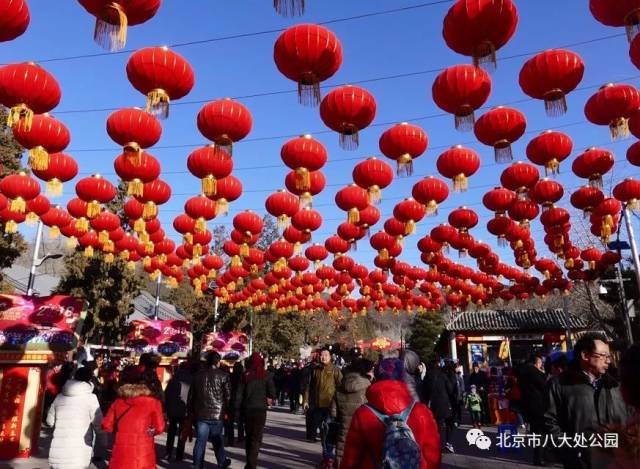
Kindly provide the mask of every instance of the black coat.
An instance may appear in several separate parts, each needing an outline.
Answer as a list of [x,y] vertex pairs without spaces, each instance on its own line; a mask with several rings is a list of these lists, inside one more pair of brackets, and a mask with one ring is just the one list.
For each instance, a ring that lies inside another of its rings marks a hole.
[[456,394],[455,382],[450,379],[441,369],[434,369],[429,371],[424,380],[423,395],[436,420],[440,420],[449,418],[453,416],[452,408],[452,404],[455,400]]
[[[602,431],[603,425],[614,424],[625,424],[630,413],[620,393],[618,382],[607,373],[601,378],[601,382],[597,389],[592,386],[587,375],[578,369],[573,368],[550,380],[548,388],[548,406],[544,416],[546,431],[556,439],[566,433],[570,439],[577,434],[583,434],[589,439],[589,435]],[[565,445],[560,451],[565,467],[574,469],[591,468],[589,449],[571,448]]]
[[480,370],[478,373],[472,372],[469,377],[469,386],[475,385],[478,392],[482,389],[487,390],[489,382],[488,376],[487,376],[486,372]]
[[168,418],[175,418],[180,419],[185,417],[187,412],[187,402],[190,388],[193,377],[192,373],[188,370],[182,369],[178,369],[175,374],[168,383],[165,392],[165,398],[164,407]]
[[527,422],[535,424],[540,423],[544,417],[546,393],[546,383],[545,374],[532,364],[528,363],[523,366],[519,372],[518,384],[520,389],[521,397],[520,401],[524,417]]
[[215,367],[198,371],[189,390],[189,396],[188,407],[190,414],[194,416],[196,420],[222,420],[226,412],[228,412],[231,398],[231,387],[229,374]]
[[246,383],[243,376],[239,383],[235,400],[236,409],[249,410],[267,410],[267,399],[276,399],[276,391],[272,373],[268,372],[264,379],[252,379],[250,382]]

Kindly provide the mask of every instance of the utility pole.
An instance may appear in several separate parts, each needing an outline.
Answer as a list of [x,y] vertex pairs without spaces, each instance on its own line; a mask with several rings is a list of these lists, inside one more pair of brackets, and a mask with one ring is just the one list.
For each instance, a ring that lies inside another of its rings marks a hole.
[[40,248],[42,240],[43,230],[43,222],[39,220],[37,228],[36,238],[33,251],[32,261],[30,269],[27,287],[27,296],[33,296],[33,287],[35,279],[36,273],[36,269],[38,266]]
[[162,278],[162,274],[161,272],[158,276],[156,283],[155,303],[154,308],[154,320],[158,320],[158,316],[160,299],[160,293]]
[[623,218],[625,219],[625,223],[627,230],[630,245],[632,253],[633,262],[635,270],[635,277],[637,288],[640,293],[640,260],[639,256],[638,249],[636,242],[633,228],[630,215],[631,215],[629,208],[625,207],[622,213]]
[[219,304],[219,300],[218,296],[215,296],[214,303],[214,319],[213,332],[215,333],[217,330],[218,310]]
[[565,339],[567,350],[572,350],[573,348],[572,340],[571,335],[572,333],[570,323],[569,296],[563,293],[563,304],[565,327]]

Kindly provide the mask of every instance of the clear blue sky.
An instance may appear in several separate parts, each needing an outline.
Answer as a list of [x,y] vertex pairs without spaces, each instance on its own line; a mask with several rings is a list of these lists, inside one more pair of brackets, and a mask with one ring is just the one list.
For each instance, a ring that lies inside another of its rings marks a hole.
[[[470,181],[470,190],[462,195],[454,194],[442,205],[439,216],[428,218],[418,225],[418,233],[406,241],[402,259],[415,264],[420,264],[416,241],[437,224],[445,220],[449,210],[463,204],[476,209],[481,221],[471,233],[478,239],[489,241],[505,260],[514,261],[510,249],[498,249],[484,227],[492,214],[481,205],[482,194],[498,182],[503,167],[493,164],[493,150],[476,142],[473,133],[458,133],[453,127],[453,117],[428,117],[442,113],[431,100],[431,85],[436,73],[425,73],[401,78],[382,80],[364,84],[376,97],[378,110],[374,125],[360,133],[361,147],[352,153],[339,149],[337,135],[326,130],[316,109],[298,105],[295,93],[240,99],[253,113],[254,127],[246,142],[236,145],[234,174],[242,180],[245,194],[233,204],[229,216],[213,222],[229,225],[235,212],[248,208],[264,213],[264,200],[269,193],[283,186],[286,169],[278,155],[285,136],[312,133],[327,146],[330,156],[325,171],[329,186],[314,202],[324,217],[323,227],[314,236],[314,241],[323,242],[347,216],[332,203],[335,191],[351,181],[351,170],[356,161],[378,153],[378,137],[391,123],[412,120],[426,130],[430,141],[428,151],[414,163],[414,177],[398,179],[383,194],[381,226],[396,202],[410,195],[412,184],[424,175],[437,174],[434,163],[442,150],[459,142],[478,150],[482,158],[482,168]],[[591,17],[587,1],[517,0],[520,21],[513,39],[498,52],[498,70],[492,74],[493,88],[488,107],[526,99],[517,83],[518,73],[527,57],[504,58],[614,35],[620,36],[570,48],[582,56],[587,67],[581,88],[568,96],[569,113],[560,118],[547,118],[541,101],[526,100],[515,105],[528,116],[527,134],[514,145],[515,159],[525,159],[525,144],[541,131],[552,127],[567,133],[574,139],[574,154],[563,163],[558,180],[565,185],[565,197],[560,204],[569,208],[569,192],[583,184],[570,170],[572,158],[588,146],[605,146],[615,152],[614,183],[638,172],[625,161],[625,150],[634,140],[611,143],[607,129],[586,123],[582,106],[599,84],[621,80],[637,85],[640,72],[629,62],[627,41],[623,30],[604,27]],[[112,162],[119,152],[104,130],[108,112],[87,110],[144,105],[144,97],[131,87],[124,70],[129,53],[43,63],[43,59],[104,52],[92,40],[94,21],[75,0],[54,1],[30,0],[32,21],[26,33],[15,41],[0,44],[0,63],[38,61],[56,76],[63,90],[62,102],[53,113],[69,127],[73,139],[68,151],[79,161],[81,176],[99,172],[115,181]],[[170,223],[183,209],[184,200],[200,191],[199,181],[186,171],[186,157],[192,149],[208,142],[198,133],[194,119],[202,104],[188,102],[295,89],[295,85],[278,73],[271,54],[278,32],[256,36],[174,48],[191,62],[196,76],[196,86],[186,98],[172,104],[170,119],[162,122],[164,132],[157,148],[149,149],[162,163],[162,177],[174,188],[172,200],[160,208],[164,228],[178,242]],[[335,85],[392,75],[431,70],[469,61],[449,50],[441,36],[442,21],[451,2],[384,15],[329,24],[342,42],[345,57],[341,69],[327,84]],[[158,14],[150,22],[129,29],[127,49],[180,43],[287,27],[302,20],[279,17],[268,0],[238,0],[231,2],[204,0],[165,0]],[[417,1],[309,0],[303,22],[319,22],[422,3]],[[371,267],[374,252],[365,238],[353,257]],[[547,252],[538,220],[531,225],[540,257]],[[66,185],[60,204],[74,196],[74,183]]]

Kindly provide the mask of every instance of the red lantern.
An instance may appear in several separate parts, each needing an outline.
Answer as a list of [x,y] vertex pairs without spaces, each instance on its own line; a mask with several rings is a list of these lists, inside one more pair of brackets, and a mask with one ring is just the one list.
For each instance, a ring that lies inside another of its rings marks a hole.
[[142,152],[136,160],[131,159],[124,153],[118,156],[114,161],[114,167],[115,171],[122,180],[128,183],[127,195],[132,196],[139,196],[143,195],[144,187],[144,183],[149,183],[158,178],[161,170],[159,161],[150,154],[146,152]]
[[90,223],[91,228],[98,233],[99,241],[102,245],[109,240],[109,232],[113,231],[120,227],[120,218],[115,214],[105,210],[92,219]]
[[176,231],[184,236],[186,242],[191,243],[193,242],[193,237],[192,235],[195,230],[196,220],[186,214],[180,214],[175,218],[173,222],[173,226]]
[[32,169],[33,174],[40,179],[47,182],[46,189],[46,193],[51,196],[58,196],[62,195],[62,184],[76,177],[78,173],[78,166],[75,160],[70,156],[64,153],[53,153],[49,155],[47,169],[43,170]]
[[310,135],[306,135],[290,140],[283,145],[281,149],[281,157],[284,163],[296,173],[296,183],[299,190],[308,191],[310,184],[310,178],[309,173],[320,170],[326,163],[328,156],[326,148],[320,142],[316,140]]
[[348,213],[347,222],[355,224],[359,222],[359,211],[367,207],[368,201],[367,191],[363,189],[355,184],[351,184],[337,191],[335,197],[335,201],[337,206]]
[[372,205],[368,205],[365,209],[359,211],[359,219],[358,226],[364,229],[368,234],[368,229],[378,223],[380,219],[381,214],[378,208]]
[[143,194],[135,196],[138,201],[144,204],[143,219],[149,219],[157,216],[157,206],[166,203],[170,198],[172,193],[171,188],[167,183],[160,179],[155,179],[154,181],[144,184],[143,189]]
[[337,235],[349,243],[354,250],[356,247],[356,242],[361,239],[366,235],[366,230],[359,226],[349,223],[345,222],[340,224],[337,229]]
[[565,209],[560,207],[552,207],[542,213],[540,220],[543,226],[548,227],[559,226],[563,226],[570,222],[570,216],[569,212]]
[[604,195],[599,188],[587,185],[578,189],[571,194],[570,201],[575,208],[582,210],[585,216],[589,215],[593,210],[597,206],[604,200]]
[[631,41],[640,29],[640,2],[637,0],[623,0],[612,2],[605,0],[590,0],[589,5],[591,13],[596,20],[607,26],[616,27],[620,27],[624,26],[626,28],[628,40]]
[[137,160],[143,149],[149,148],[158,142],[162,133],[162,128],[160,123],[153,115],[138,108],[125,108],[113,112],[107,119],[106,130],[111,139],[118,144],[123,147],[123,152],[133,160]]
[[342,48],[340,42],[333,32],[321,26],[313,24],[300,24],[289,28],[280,35],[274,46],[274,60],[279,71],[289,79],[298,83],[298,96],[301,104],[306,105],[317,106],[321,100],[320,83],[333,76],[338,70],[342,63]]
[[26,30],[30,22],[30,14],[26,0],[0,0],[0,9],[3,13],[0,19],[0,42],[10,41],[22,35]]
[[512,204],[508,211],[509,217],[520,224],[521,227],[528,228],[529,226],[529,222],[537,217],[539,213],[538,205],[534,202],[527,200],[518,200]]
[[26,202],[26,220],[27,224],[32,224],[36,223],[40,215],[44,214],[49,210],[51,206],[49,201],[44,195],[38,194],[35,198],[31,199]]
[[500,106],[492,109],[481,116],[475,124],[474,131],[477,139],[483,144],[494,147],[495,155],[495,161],[499,163],[504,163],[513,160],[511,144],[520,138],[524,133],[527,122],[525,116],[519,111],[513,108]]
[[539,179],[539,173],[536,167],[530,164],[521,161],[517,161],[502,172],[500,180],[504,187],[517,193],[520,198],[526,198],[528,190],[534,186]]
[[524,93],[535,99],[543,99],[547,115],[555,117],[566,113],[567,107],[565,96],[576,88],[583,78],[584,70],[584,64],[580,56],[570,51],[561,49],[549,49],[537,54],[526,62],[520,71],[519,82]]
[[310,233],[317,230],[321,226],[322,222],[322,217],[318,211],[314,210],[309,207],[305,207],[294,214],[291,220],[291,225],[298,230],[306,233]]
[[94,33],[94,41],[103,48],[113,52],[122,49],[126,43],[128,26],[132,26],[144,23],[154,16],[160,7],[162,0],[129,0],[125,1],[99,0],[79,0],[80,4],[92,15],[96,17]]
[[192,152],[187,159],[187,166],[189,170],[193,175],[201,180],[202,193],[210,197],[216,195],[217,187],[217,181],[230,175],[233,169],[233,160],[225,151],[215,148],[211,145],[197,149]]
[[453,51],[466,56],[471,56],[475,65],[481,64],[488,68],[494,68],[496,64],[496,51],[506,44],[514,34],[518,21],[517,9],[511,0],[459,0],[449,10],[444,20],[443,29],[443,36],[447,44]]
[[336,235],[330,237],[325,240],[325,247],[330,253],[334,254],[334,256],[346,253],[349,249],[349,243],[343,239]]
[[480,157],[474,150],[464,147],[461,145],[457,145],[445,151],[438,157],[437,164],[437,168],[441,175],[453,181],[453,190],[460,192],[466,191],[468,187],[468,183],[467,178],[476,173],[480,166]]
[[313,196],[319,194],[324,188],[326,184],[326,179],[321,171],[316,171],[308,173],[309,181],[309,188],[306,190],[299,188],[299,177],[297,171],[290,171],[285,178],[285,185],[288,190],[299,197],[300,207],[312,206]]
[[40,218],[44,225],[49,226],[48,234],[51,239],[57,238],[60,234],[60,229],[66,227],[72,222],[72,218],[67,211],[58,206],[56,206],[51,208],[45,213],[40,216]]
[[614,157],[612,153],[607,150],[593,147],[588,149],[573,160],[572,168],[573,172],[579,177],[584,178],[589,180],[589,185],[599,188],[602,188],[602,176],[611,170],[614,164]]
[[455,115],[455,129],[463,131],[468,131],[472,129],[475,121],[474,111],[480,108],[487,100],[491,92],[491,80],[488,74],[482,69],[472,65],[465,64],[448,67],[436,77],[432,87],[432,96],[436,105],[446,112]]
[[465,233],[478,224],[478,215],[472,210],[466,207],[461,207],[452,211],[451,211],[448,217],[448,221],[450,225],[457,229],[459,233]]
[[10,202],[9,210],[17,213],[24,214],[27,208],[26,203],[40,194],[40,187],[36,180],[27,175],[23,172],[19,172],[21,173],[9,175],[0,180],[0,191]]
[[543,178],[538,181],[529,192],[530,198],[535,202],[543,206],[543,209],[551,207],[562,198],[564,194],[564,190],[562,185],[554,181],[547,178]]
[[640,142],[636,142],[627,149],[626,156],[629,163],[635,166],[640,166]]
[[379,139],[379,147],[381,152],[387,157],[397,162],[397,174],[411,175],[413,171],[413,160],[423,154],[426,150],[428,146],[428,137],[424,130],[417,126],[403,122],[392,127],[384,132]]
[[250,210],[244,210],[234,216],[233,221],[233,225],[235,229],[242,233],[246,235],[258,235],[262,231],[263,223],[262,219],[259,215],[254,212]]
[[573,148],[573,144],[570,137],[562,132],[547,130],[531,140],[527,146],[526,151],[528,159],[534,163],[545,167],[545,174],[559,174],[560,163],[570,155]]
[[20,145],[29,150],[29,164],[32,169],[41,170],[47,170],[49,159],[49,154],[63,151],[68,145],[70,141],[70,135],[68,130],[61,122],[46,114],[37,114],[33,116],[32,123],[30,127],[18,124],[13,127],[13,135]]
[[226,215],[228,212],[230,203],[238,199],[242,194],[243,189],[240,180],[232,175],[230,175],[217,181],[217,189],[216,194],[213,198],[216,202],[216,212]]
[[367,90],[355,86],[348,85],[336,88],[327,94],[323,99],[320,106],[320,116],[326,126],[340,134],[339,142],[341,147],[346,150],[354,150],[358,148],[358,132],[369,126],[375,117],[376,111],[376,103],[374,97]]
[[370,203],[378,203],[381,199],[381,190],[390,185],[393,180],[393,170],[387,163],[374,157],[371,157],[355,165],[352,174],[353,179],[356,184],[362,188],[367,190]]
[[232,155],[233,143],[240,141],[250,133],[252,126],[252,117],[247,107],[236,101],[226,98],[209,102],[202,107],[197,116],[197,126],[201,134],[206,138],[212,141],[216,146],[221,148]]
[[629,136],[628,120],[632,115],[640,106],[640,91],[631,85],[625,84],[614,84],[610,83],[600,88],[596,93],[589,98],[585,105],[584,112],[588,120],[594,124],[599,125],[608,125],[611,137],[614,140],[625,138]]
[[187,215],[196,221],[195,223],[194,232],[204,232],[206,229],[206,221],[215,218],[217,212],[216,207],[216,203],[202,194],[196,197],[192,197],[185,202],[184,209]]
[[393,214],[394,217],[405,225],[404,235],[415,233],[417,223],[422,220],[426,214],[426,208],[421,204],[412,198],[407,198],[400,202],[394,207]]
[[43,114],[50,111],[58,105],[61,98],[61,91],[58,83],[52,75],[40,66],[33,63],[21,63],[17,64],[10,64],[0,67],[0,103],[10,109],[7,120],[7,124],[10,128],[15,125],[23,126],[27,132],[31,127],[34,114]]
[[495,215],[504,215],[517,198],[516,194],[514,191],[498,186],[486,193],[483,197],[483,203],[486,208],[497,213]]
[[412,197],[426,208],[426,214],[428,215],[433,213],[437,214],[438,204],[442,203],[449,196],[449,191],[445,182],[433,176],[429,176],[422,179],[415,184],[412,189]]
[[279,228],[283,229],[287,227],[289,223],[289,219],[299,211],[299,203],[297,197],[282,189],[268,196],[265,202],[265,207],[268,213],[273,216],[276,217]]
[[635,211],[639,209],[638,199],[640,199],[640,181],[631,177],[625,179],[614,187],[613,192],[614,197],[624,204],[628,208]]
[[140,49],[130,56],[126,69],[128,78],[135,89],[147,96],[146,110],[156,116],[163,119],[168,117],[170,101],[182,98],[190,92],[194,84],[194,73],[189,63],[180,55],[170,50],[166,47],[149,47]]

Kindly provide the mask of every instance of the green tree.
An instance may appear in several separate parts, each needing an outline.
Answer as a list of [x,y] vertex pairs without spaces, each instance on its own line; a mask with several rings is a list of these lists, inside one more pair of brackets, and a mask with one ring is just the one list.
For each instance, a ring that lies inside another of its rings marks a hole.
[[[134,270],[127,269],[126,262],[118,258],[111,263],[105,263],[98,253],[89,258],[84,256],[82,249],[78,247],[75,251],[65,256],[65,271],[56,289],[56,293],[67,294],[82,297],[88,302],[87,317],[84,324],[84,334],[87,339],[95,342],[107,344],[117,344],[122,340],[125,329],[126,318],[133,312],[133,301],[139,294],[145,283],[144,275]],[[126,185],[120,183],[118,187],[117,196],[106,208],[122,216],[126,190]]]
[[[21,162],[21,158],[24,150],[14,138],[11,129],[6,125],[7,113],[5,109],[0,107],[0,180],[9,174],[13,174],[22,169]],[[0,271],[13,265],[14,261],[25,251],[27,246],[22,235],[18,233],[12,234],[8,234],[4,233],[4,223],[0,221]],[[1,271],[0,274],[0,292],[12,292],[13,288],[9,285],[5,283]]]
[[416,315],[411,325],[407,339],[407,343],[408,347],[416,352],[425,363],[436,356],[435,349],[435,344],[443,330],[444,326],[444,321],[440,312],[429,312]]

